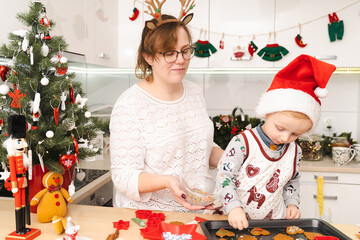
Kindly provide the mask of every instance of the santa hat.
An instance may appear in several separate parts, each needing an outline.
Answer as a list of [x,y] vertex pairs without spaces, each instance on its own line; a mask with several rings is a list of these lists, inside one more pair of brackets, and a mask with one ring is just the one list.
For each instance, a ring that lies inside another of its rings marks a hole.
[[11,138],[26,138],[26,133],[27,123],[25,117],[22,115],[12,115],[8,117],[8,133]]
[[282,111],[292,111],[304,113],[306,115],[310,118],[313,124],[310,132],[314,131],[316,128],[320,118],[320,109],[321,103],[319,98],[326,97],[327,94],[326,85],[330,77],[336,68],[335,66],[319,60],[307,55],[300,55],[275,75],[272,83],[267,92],[263,94],[256,109],[257,116],[260,118],[265,118],[266,114]]

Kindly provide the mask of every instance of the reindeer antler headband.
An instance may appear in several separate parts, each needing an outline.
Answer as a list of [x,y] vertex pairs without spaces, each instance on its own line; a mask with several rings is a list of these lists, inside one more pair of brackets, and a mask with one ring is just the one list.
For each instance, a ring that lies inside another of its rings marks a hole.
[[165,23],[172,22],[181,22],[186,25],[191,21],[193,17],[193,13],[187,15],[188,12],[195,7],[194,0],[179,0],[181,4],[181,10],[178,19],[170,19],[162,20],[162,16],[161,11],[162,5],[167,1],[165,0],[160,1],[158,0],[145,0],[145,3],[149,5],[147,5],[149,11],[145,10],[144,12],[154,17],[157,21],[157,23],[153,23],[151,19],[145,22],[145,25],[149,30],[144,40],[144,45],[151,34],[156,28]]

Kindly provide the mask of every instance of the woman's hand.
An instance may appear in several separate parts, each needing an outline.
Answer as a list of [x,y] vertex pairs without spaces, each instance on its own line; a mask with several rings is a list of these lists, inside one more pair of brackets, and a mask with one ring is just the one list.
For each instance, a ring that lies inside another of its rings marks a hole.
[[287,206],[286,213],[286,219],[299,219],[301,215],[300,211],[296,205],[293,205],[291,204]]
[[201,206],[196,206],[192,205],[186,201],[186,195],[184,191],[180,189],[179,177],[175,176],[169,176],[171,175],[167,176],[167,187],[171,192],[177,202],[186,208],[193,211],[198,210],[205,209],[205,207]]
[[232,209],[229,214],[228,217],[228,221],[231,226],[236,229],[243,230],[244,228],[248,228],[249,224],[247,220],[246,215],[242,208],[241,207],[237,207],[233,209]]

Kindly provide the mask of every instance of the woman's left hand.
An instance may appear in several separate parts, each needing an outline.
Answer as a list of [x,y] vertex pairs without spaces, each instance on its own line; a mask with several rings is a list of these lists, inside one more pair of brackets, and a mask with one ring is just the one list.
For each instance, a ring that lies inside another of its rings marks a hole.
[[180,189],[180,186],[179,177],[175,176],[167,176],[168,181],[167,182],[167,187],[171,192],[177,202],[186,208],[193,211],[205,209],[205,207],[201,206],[196,206],[192,205],[186,201],[186,196],[185,192]]

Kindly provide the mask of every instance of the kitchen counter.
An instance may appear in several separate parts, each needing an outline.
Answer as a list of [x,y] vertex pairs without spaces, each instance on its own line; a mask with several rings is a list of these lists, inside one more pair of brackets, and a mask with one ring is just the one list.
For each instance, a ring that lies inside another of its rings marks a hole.
[[[107,207],[88,206],[82,205],[69,204],[68,207],[67,217],[71,215],[73,224],[79,224],[80,226],[79,236],[88,237],[94,240],[105,240],[109,233],[114,233],[113,222],[121,220],[130,221],[130,226],[128,230],[120,230],[120,238],[125,239],[142,239],[139,231],[140,227],[131,221],[131,218],[135,217],[135,210],[131,209],[126,209]],[[0,239],[4,239],[6,235],[15,230],[15,225],[14,202],[13,198],[0,198]],[[186,223],[193,221],[195,216],[197,216],[211,220],[224,220],[228,218],[225,216],[185,213],[165,212],[165,222],[178,221]],[[59,235],[56,234],[51,223],[39,223],[37,220],[36,214],[31,214],[32,228],[40,229],[42,233],[36,240],[54,240],[63,236],[65,234]],[[357,239],[355,234],[360,231],[360,227],[353,225],[348,225],[334,224],[335,227],[346,234],[353,239]],[[203,233],[199,225],[196,232]]]
[[349,164],[341,166],[337,166],[334,162],[330,157],[326,157],[322,160],[318,161],[312,161],[302,160],[300,163],[300,171],[309,172],[323,172],[344,173],[355,173],[359,174],[360,172],[360,164],[355,162],[353,159]]

